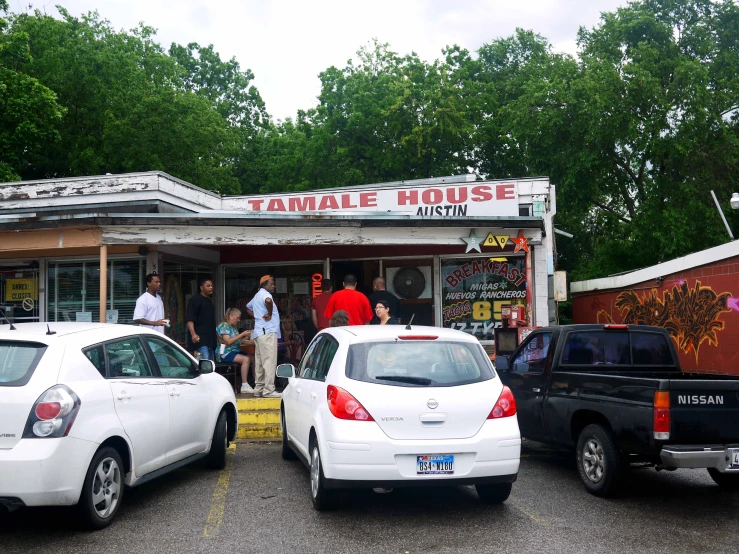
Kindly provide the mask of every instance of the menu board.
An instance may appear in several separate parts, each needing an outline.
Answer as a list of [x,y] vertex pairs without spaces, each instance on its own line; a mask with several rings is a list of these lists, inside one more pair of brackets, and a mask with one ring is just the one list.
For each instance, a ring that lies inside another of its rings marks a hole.
[[503,305],[519,305],[525,307],[527,303],[525,258],[510,256],[506,258],[458,258],[441,260],[442,283],[442,314],[443,326],[472,334],[480,340],[494,341],[494,328],[502,326],[501,309]]

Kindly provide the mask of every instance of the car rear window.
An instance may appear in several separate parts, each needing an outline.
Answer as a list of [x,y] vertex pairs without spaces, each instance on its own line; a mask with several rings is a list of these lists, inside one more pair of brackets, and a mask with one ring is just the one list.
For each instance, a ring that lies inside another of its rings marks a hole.
[[420,341],[397,341],[361,343],[350,346],[346,371],[346,376],[351,379],[378,384],[394,386],[413,387],[425,386],[440,387],[464,385],[492,379],[495,374],[488,359],[479,344],[447,341]]
[[636,365],[675,365],[665,335],[654,333],[635,332],[631,334],[631,339],[633,362]]
[[34,371],[46,349],[46,345],[36,343],[8,341],[0,341],[0,386],[23,386],[29,381]]

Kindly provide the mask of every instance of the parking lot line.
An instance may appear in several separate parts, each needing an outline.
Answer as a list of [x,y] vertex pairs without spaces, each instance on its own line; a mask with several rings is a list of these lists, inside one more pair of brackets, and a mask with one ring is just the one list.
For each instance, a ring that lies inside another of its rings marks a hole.
[[203,535],[207,537],[215,535],[221,525],[224,513],[226,499],[231,473],[231,469],[236,448],[236,442],[230,444],[227,451],[226,464],[225,468],[220,472],[219,477],[214,490],[211,507],[205,526]]

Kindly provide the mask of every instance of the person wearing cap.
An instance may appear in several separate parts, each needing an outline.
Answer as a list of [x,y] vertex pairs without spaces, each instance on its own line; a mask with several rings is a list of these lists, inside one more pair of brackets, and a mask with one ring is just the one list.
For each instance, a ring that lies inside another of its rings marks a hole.
[[272,295],[275,289],[275,281],[272,275],[264,275],[260,280],[260,289],[247,305],[247,309],[254,318],[254,329],[252,335],[255,345],[255,378],[254,397],[280,398],[281,394],[275,391],[275,381],[277,362],[277,352],[278,340],[281,335],[279,314],[274,302]]

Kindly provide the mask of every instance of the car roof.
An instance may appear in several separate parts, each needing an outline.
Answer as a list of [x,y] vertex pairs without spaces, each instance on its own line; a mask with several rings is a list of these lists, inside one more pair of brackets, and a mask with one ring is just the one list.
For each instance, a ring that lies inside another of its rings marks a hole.
[[[38,342],[49,345],[59,341],[66,337],[74,336],[83,339],[89,337],[91,343],[98,342],[135,334],[149,334],[155,332],[150,329],[132,325],[97,323],[57,322],[47,323],[22,323],[14,324],[15,330],[11,330],[8,324],[0,325],[0,340],[17,340]],[[51,331],[55,334],[46,334]]]
[[344,333],[350,334],[350,342],[376,341],[379,340],[391,340],[396,339],[400,336],[436,336],[440,340],[450,340],[458,342],[478,342],[475,337],[467,333],[456,330],[445,328],[427,326],[413,325],[408,330],[406,325],[359,325],[355,326],[336,327],[327,329],[323,331],[338,336]]

